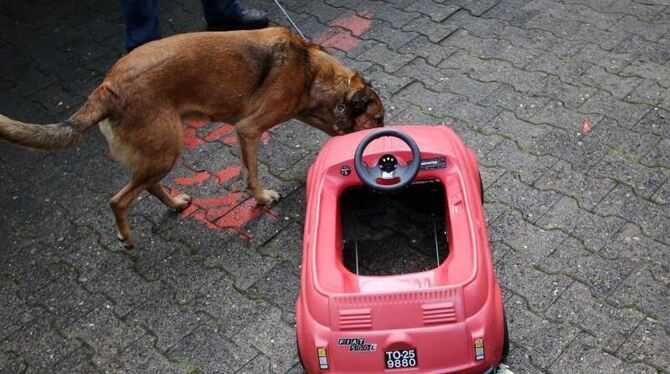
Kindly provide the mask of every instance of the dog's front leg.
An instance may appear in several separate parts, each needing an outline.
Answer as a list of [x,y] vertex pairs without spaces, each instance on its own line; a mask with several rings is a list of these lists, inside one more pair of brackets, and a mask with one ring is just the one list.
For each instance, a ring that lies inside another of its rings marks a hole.
[[243,168],[247,170],[247,186],[255,200],[261,204],[269,204],[280,199],[280,195],[277,191],[263,189],[259,179],[257,153],[260,140],[260,136],[263,132],[238,130],[238,137],[241,150]]

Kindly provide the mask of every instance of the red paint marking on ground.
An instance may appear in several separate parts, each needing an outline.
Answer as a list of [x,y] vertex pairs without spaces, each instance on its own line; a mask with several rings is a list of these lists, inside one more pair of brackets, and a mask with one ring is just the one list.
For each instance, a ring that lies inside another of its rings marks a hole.
[[221,206],[227,206],[235,204],[241,200],[240,198],[241,192],[233,192],[222,196],[210,198],[194,198],[192,203],[200,207],[205,208]]
[[195,176],[189,177],[178,177],[174,179],[174,182],[179,185],[184,186],[188,186],[201,183],[207,180],[211,175],[207,172],[198,172]]
[[197,211],[196,213],[192,215],[193,218],[205,224],[209,229],[216,230],[221,229],[207,219],[204,211]]
[[184,146],[188,149],[193,149],[200,145],[204,143],[204,141],[200,138],[199,138],[197,134],[197,130],[191,127],[186,127],[184,130]]
[[187,120],[183,122],[186,126],[192,127],[196,129],[199,129],[207,125],[212,122],[211,121],[195,119],[190,119],[192,120]]
[[193,213],[199,209],[199,207],[193,204],[190,204],[187,208],[180,212],[180,216],[181,218],[185,218],[189,216]]
[[263,207],[259,206],[254,199],[250,198],[245,201],[241,204],[237,206],[231,211],[216,221],[215,225],[221,228],[232,228],[241,232],[241,228],[247,223],[258,216],[263,213]]
[[222,140],[225,144],[231,145],[237,143],[237,136],[235,135],[231,135],[226,137]]
[[359,38],[352,36],[347,32],[340,32],[320,44],[325,48],[330,49],[332,48],[340,50],[344,52],[351,51],[359,45],[361,41]]
[[345,52],[351,51],[358,46],[361,42],[360,36],[368,30],[371,26],[372,20],[372,12],[366,11],[359,16],[355,14],[348,17],[340,17],[330,22],[328,25],[337,29],[327,29],[317,34],[312,40],[326,48],[335,48]]
[[234,130],[234,128],[231,124],[222,123],[221,125],[212,131],[202,138],[204,140],[207,142],[211,142],[219,140],[220,138]]
[[361,14],[364,17],[361,17],[355,14],[349,17],[344,17],[338,18],[334,20],[329,23],[330,26],[338,26],[350,30],[353,35],[359,37],[371,27],[372,19],[371,21],[372,13],[368,11],[366,11]]
[[232,179],[240,174],[241,168],[239,165],[236,165],[223,169],[216,173],[216,176],[221,184],[222,184]]

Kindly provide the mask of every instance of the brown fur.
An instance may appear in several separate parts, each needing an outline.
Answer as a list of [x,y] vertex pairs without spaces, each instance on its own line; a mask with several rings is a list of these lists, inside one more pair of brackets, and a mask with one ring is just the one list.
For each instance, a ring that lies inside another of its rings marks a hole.
[[335,135],[383,125],[384,109],[378,96],[356,72],[349,70],[318,46],[308,42],[284,28],[269,28],[264,30],[182,34],[143,45],[118,61],[110,70],[102,83],[75,114],[64,123],[45,125],[25,124],[0,115],[0,138],[29,147],[51,149],[68,147],[79,141],[87,128],[99,124],[109,143],[112,154],[123,162],[132,173],[131,182],[110,200],[119,231],[119,239],[130,247],[133,243],[128,221],[128,209],[131,203],[142,191],[147,190],[172,209],[184,209],[191,200],[186,194],[171,198],[159,182],[172,168],[181,154],[183,139],[181,122],[186,116],[234,123],[242,152],[242,166],[247,172],[247,182],[251,195],[262,205],[279,199],[277,192],[263,189],[258,178],[257,153],[260,138],[263,132],[291,118],[296,118],[331,135]]

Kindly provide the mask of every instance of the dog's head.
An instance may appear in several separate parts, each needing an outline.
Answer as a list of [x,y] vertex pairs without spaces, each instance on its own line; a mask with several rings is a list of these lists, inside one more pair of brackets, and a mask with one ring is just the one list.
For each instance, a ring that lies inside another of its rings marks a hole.
[[336,122],[336,131],[342,133],[347,133],[370,128],[380,127],[384,125],[384,107],[377,93],[372,89],[371,85],[364,80],[357,71],[348,81],[348,87],[343,99],[334,109],[334,115]]

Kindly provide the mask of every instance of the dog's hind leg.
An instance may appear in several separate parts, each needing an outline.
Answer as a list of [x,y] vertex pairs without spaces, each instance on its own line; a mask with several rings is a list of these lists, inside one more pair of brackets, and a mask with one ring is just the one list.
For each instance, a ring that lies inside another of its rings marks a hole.
[[147,191],[156,197],[162,202],[169,208],[173,210],[180,211],[186,208],[190,203],[192,199],[189,195],[185,194],[181,194],[174,197],[170,196],[163,186],[159,183],[157,183],[147,188]]
[[110,206],[114,213],[117,226],[117,238],[123,243],[125,247],[130,248],[134,247],[134,243],[130,229],[128,210],[131,203],[138,195],[148,187],[146,182],[142,182],[134,176],[130,183],[110,199]]
[[[131,248],[134,244],[129,224],[129,217],[128,210],[133,200],[142,192],[146,190],[157,197],[170,208],[184,209],[191,200],[186,194],[172,198],[159,183],[170,171],[178,159],[181,152],[182,130],[178,117],[163,113],[162,118],[160,113],[140,118],[130,118],[116,127],[112,126],[102,132],[107,132],[111,129],[112,140],[111,145],[113,154],[120,159],[133,174],[130,183],[114,196],[110,201],[110,205],[114,213],[118,230],[118,238],[126,247]],[[129,123],[143,123],[143,126],[130,126]],[[146,118],[153,118],[147,122]]]

